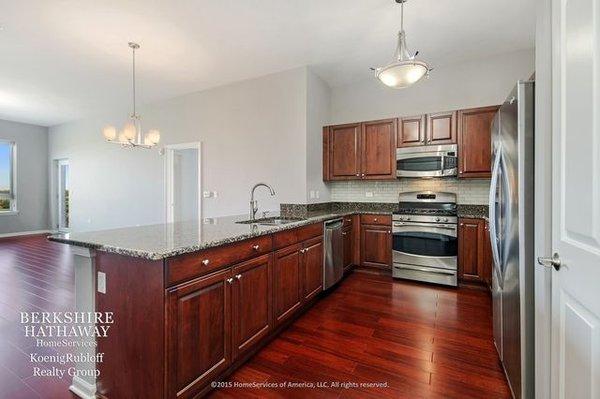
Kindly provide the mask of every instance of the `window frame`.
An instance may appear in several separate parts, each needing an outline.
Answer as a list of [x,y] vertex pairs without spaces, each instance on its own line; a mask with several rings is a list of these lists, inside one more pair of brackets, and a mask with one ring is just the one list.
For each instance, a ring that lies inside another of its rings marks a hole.
[[10,147],[10,165],[11,169],[9,186],[11,195],[7,198],[10,204],[10,208],[6,210],[0,210],[0,216],[11,215],[19,214],[17,204],[17,143],[13,140],[0,139],[0,144],[8,144]]

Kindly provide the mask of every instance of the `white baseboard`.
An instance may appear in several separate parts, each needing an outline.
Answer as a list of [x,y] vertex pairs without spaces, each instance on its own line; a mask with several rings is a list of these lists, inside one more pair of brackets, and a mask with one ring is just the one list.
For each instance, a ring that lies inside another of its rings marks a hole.
[[71,392],[83,399],[96,399],[96,384],[91,384],[81,378],[74,375],[72,385],[68,388]]
[[22,236],[39,234],[52,233],[52,230],[35,230],[33,231],[26,231],[22,232],[6,233],[0,234],[0,238],[18,236]]

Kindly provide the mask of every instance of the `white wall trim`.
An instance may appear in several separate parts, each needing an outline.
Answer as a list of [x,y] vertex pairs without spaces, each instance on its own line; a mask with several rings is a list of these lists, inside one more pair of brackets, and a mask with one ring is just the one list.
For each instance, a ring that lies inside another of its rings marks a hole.
[[69,390],[79,397],[83,399],[96,399],[96,386],[89,383],[77,376],[73,377],[72,385],[69,386]]
[[0,238],[4,238],[7,237],[32,235],[39,234],[52,233],[52,230],[36,230],[32,231],[26,231],[22,232],[6,233],[0,234]]
[[202,142],[192,142],[188,143],[184,143],[165,145],[161,152],[165,157],[164,169],[165,177],[164,181],[165,183],[164,191],[165,201],[165,219],[166,223],[173,223],[173,211],[172,207],[173,197],[173,156],[175,150],[190,149],[197,149],[197,163],[198,179],[197,183],[198,191],[197,195],[198,201],[197,208],[198,220],[202,220],[202,187],[201,183],[202,179]]

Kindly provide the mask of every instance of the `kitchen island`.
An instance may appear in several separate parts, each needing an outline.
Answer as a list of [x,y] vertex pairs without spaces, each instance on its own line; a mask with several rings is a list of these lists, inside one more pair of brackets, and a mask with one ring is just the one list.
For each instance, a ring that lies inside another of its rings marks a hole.
[[71,245],[75,259],[76,309],[81,312],[111,312],[114,320],[106,337],[97,337],[95,345],[81,345],[80,352],[90,358],[102,353],[102,361],[95,364],[76,364],[79,371],[70,389],[80,397],[93,398],[99,395],[109,398],[141,397],[150,398],[188,398],[201,396],[211,389],[211,382],[223,379],[274,337],[315,301],[322,290],[323,274],[323,221],[345,216],[344,223],[352,223],[354,212],[322,212],[310,215],[304,219],[280,225],[242,224],[243,216],[209,219],[204,223],[186,222],[49,236],[50,240]]

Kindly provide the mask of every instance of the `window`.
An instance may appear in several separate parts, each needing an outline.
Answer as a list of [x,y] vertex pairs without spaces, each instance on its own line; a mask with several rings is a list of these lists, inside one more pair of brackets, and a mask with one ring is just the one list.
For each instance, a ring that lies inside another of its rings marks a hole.
[[16,146],[14,142],[4,141],[0,140],[0,213],[14,212],[17,210],[16,205],[16,189],[15,174],[16,164]]

